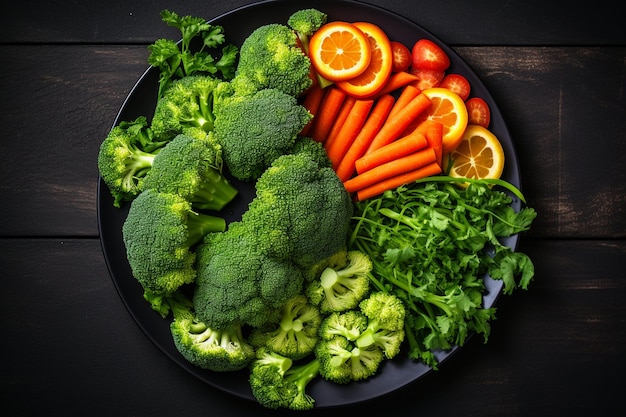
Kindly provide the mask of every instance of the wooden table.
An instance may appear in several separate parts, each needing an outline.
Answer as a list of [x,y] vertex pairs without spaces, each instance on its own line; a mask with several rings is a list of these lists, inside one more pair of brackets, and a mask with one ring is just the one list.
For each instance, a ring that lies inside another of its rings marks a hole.
[[[525,196],[539,214],[530,232],[522,236],[518,249],[532,256],[537,274],[529,290],[501,299],[488,344],[474,337],[437,372],[388,396],[348,408],[316,410],[313,415],[339,416],[367,411],[426,416],[483,416],[626,415],[622,383],[626,345],[626,37],[622,15],[605,0],[579,6],[540,1],[449,2],[369,0],[373,4],[405,16],[437,35],[473,67],[498,103],[516,145]],[[1,404],[2,415],[131,416],[281,415],[224,393],[197,380],[156,348],[127,313],[108,272],[99,239],[96,205],[98,177],[96,154],[126,95],[147,67],[147,45],[160,37],[177,37],[177,32],[161,23],[159,12],[165,8],[210,19],[251,1],[165,1],[115,0],[106,2],[42,1],[23,0],[4,7],[0,19],[0,111],[3,133],[0,142],[0,250],[2,343]]]

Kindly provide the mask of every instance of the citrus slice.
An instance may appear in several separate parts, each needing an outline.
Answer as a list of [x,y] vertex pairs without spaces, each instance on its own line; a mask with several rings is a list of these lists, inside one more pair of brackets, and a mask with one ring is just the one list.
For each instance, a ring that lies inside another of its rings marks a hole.
[[464,133],[468,124],[468,113],[464,102],[460,96],[447,88],[435,87],[423,90],[423,92],[431,101],[431,105],[429,109],[418,116],[416,123],[419,124],[426,120],[437,122],[443,124],[443,153],[446,154],[454,150],[461,141]]
[[337,86],[353,97],[362,98],[374,95],[383,88],[392,71],[393,61],[393,54],[390,40],[382,29],[374,24],[367,22],[357,22],[352,23],[363,32],[367,37],[370,44],[371,56],[369,64],[365,71],[356,77],[344,81],[336,82]]
[[449,175],[453,177],[463,178],[486,179],[484,178],[495,179],[500,177],[503,170],[505,158],[502,146],[499,140],[491,131],[484,127],[479,125],[468,125],[458,146],[450,153],[448,158],[444,158],[446,166],[443,169],[447,171],[449,165]]
[[371,55],[370,40],[361,30],[351,23],[340,21],[333,21],[322,26],[312,36],[309,43],[309,55],[314,69],[322,76],[332,81],[341,81],[356,77],[365,71],[370,63]]

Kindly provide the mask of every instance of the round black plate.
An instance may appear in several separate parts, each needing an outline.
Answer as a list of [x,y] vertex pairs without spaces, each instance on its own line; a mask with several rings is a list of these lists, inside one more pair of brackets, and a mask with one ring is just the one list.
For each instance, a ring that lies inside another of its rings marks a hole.
[[[492,113],[490,130],[501,140],[505,153],[506,163],[502,178],[519,187],[520,179],[515,149],[502,116],[495,102],[480,79],[458,55],[428,31],[411,21],[387,10],[372,5],[351,1],[328,0],[314,1],[306,0],[296,1],[281,0],[257,3],[237,9],[209,21],[224,27],[228,43],[240,44],[258,26],[270,23],[285,23],[290,14],[302,8],[314,7],[328,14],[329,20],[370,21],[380,26],[392,40],[397,40],[411,46],[418,38],[428,38],[439,44],[451,58],[451,65],[448,71],[463,74],[471,83],[473,96],[483,97],[490,106]],[[247,379],[247,371],[224,373],[209,372],[193,366],[180,355],[173,344],[169,329],[169,320],[165,320],[152,310],[142,296],[143,291],[132,275],[126,256],[121,230],[128,211],[128,205],[116,209],[107,186],[100,179],[98,189],[98,222],[104,256],[114,283],[127,309],[143,331],[165,354],[182,367],[206,383],[237,396],[253,400]],[[309,392],[316,400],[316,407],[327,407],[353,404],[387,394],[428,374],[432,370],[424,364],[410,360],[404,354],[385,362],[378,375],[362,383],[339,385],[324,381],[320,378],[310,383]],[[158,84],[158,71],[149,67],[136,84],[124,102],[113,125],[121,121],[130,121],[141,115],[150,116],[154,110]],[[227,220],[237,219],[246,208],[253,192],[248,185],[236,184],[240,190],[232,212],[226,213]],[[502,290],[502,282],[486,278],[488,291],[485,297],[485,307],[492,307]],[[455,348],[450,351],[436,354],[442,363],[459,348]],[[504,242],[514,250],[517,245],[517,236],[513,236]],[[519,208],[520,202],[515,200],[514,205]]]

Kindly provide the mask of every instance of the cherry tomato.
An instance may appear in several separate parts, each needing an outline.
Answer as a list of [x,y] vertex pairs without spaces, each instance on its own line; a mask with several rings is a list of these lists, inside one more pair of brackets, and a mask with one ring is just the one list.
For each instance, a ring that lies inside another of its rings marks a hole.
[[419,39],[414,45],[412,49],[412,67],[419,69],[425,69],[435,71],[445,71],[450,65],[450,59],[442,48],[432,41],[427,39]]
[[450,73],[445,76],[441,82],[439,86],[450,90],[456,93],[465,101],[469,97],[470,93],[470,83],[463,75],[454,73]]
[[418,76],[418,80],[414,85],[422,91],[429,88],[438,87],[445,75],[445,71],[438,71],[422,69],[410,67],[409,72],[414,75]]
[[481,98],[477,97],[467,99],[466,103],[465,101],[468,113],[468,124],[472,124],[479,125],[486,128],[489,126],[490,120],[490,109],[488,104]]
[[408,47],[402,43],[397,41],[391,41],[393,59],[392,72],[407,71],[411,63],[412,58],[411,53]]

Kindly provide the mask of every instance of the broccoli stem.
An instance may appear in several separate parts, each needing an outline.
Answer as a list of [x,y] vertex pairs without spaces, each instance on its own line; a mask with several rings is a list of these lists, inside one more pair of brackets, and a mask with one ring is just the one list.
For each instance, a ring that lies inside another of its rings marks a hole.
[[197,191],[191,201],[195,208],[206,210],[220,211],[237,195],[238,191],[225,177],[216,170],[212,170]]
[[188,236],[186,244],[190,247],[201,240],[206,234],[214,232],[223,232],[226,228],[226,222],[223,218],[202,213],[191,211],[188,216],[187,220]]
[[292,368],[285,373],[285,381],[290,382],[294,382],[300,391],[304,393],[307,384],[319,374],[320,364],[320,360],[316,358],[305,364],[298,366]]
[[151,169],[155,155],[151,153],[145,152],[133,146],[132,151],[132,156],[130,162],[126,164],[127,172],[123,180],[123,187],[127,190],[133,189],[137,178],[141,178],[145,176],[146,172]]

